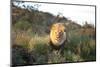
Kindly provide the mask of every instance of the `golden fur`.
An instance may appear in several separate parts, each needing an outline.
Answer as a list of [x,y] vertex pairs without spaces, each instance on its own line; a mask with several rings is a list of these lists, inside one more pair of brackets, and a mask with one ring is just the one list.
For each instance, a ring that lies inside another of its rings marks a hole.
[[53,44],[53,45],[58,46],[60,46],[65,42],[66,38],[66,30],[65,32],[66,29],[63,23],[56,23],[52,25],[50,32],[50,39]]

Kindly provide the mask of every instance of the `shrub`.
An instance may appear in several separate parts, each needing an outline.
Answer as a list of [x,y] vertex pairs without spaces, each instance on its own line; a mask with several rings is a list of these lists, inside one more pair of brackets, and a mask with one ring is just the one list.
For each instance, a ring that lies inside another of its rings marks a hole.
[[37,35],[33,37],[32,37],[29,43],[30,47],[29,48],[30,52],[34,55],[35,59],[35,63],[33,64],[42,64],[47,63],[48,59],[48,48],[49,50],[48,43],[48,36],[40,37]]
[[[71,34],[70,38],[69,49],[71,52],[72,53],[76,55],[77,55],[81,56],[79,57],[82,58],[83,61],[90,61],[95,60],[96,56],[96,48],[95,43],[96,45],[94,38],[92,38],[88,35],[83,34],[79,34],[78,32],[74,30],[75,31],[70,32],[70,36]],[[72,56],[74,55],[70,55],[70,57]]]
[[65,57],[60,54],[60,52],[56,51],[51,51],[53,52],[49,53],[48,58],[48,63],[61,63],[66,62]]
[[17,32],[16,34],[12,34],[14,35],[13,42],[13,44],[20,45],[24,47],[24,48],[28,48],[30,39],[31,39],[31,37],[28,33],[24,32],[19,32],[21,31]]
[[14,28],[20,30],[29,30],[27,29],[32,28],[32,26],[28,21],[20,20],[15,24]]

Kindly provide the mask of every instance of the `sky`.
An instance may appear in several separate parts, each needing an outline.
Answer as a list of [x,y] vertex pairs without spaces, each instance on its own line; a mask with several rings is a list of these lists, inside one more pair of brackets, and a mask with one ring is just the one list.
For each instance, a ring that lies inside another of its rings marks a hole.
[[90,24],[94,24],[95,26],[95,7],[91,6],[87,6],[73,5],[68,5],[58,4],[54,4],[40,3],[27,2],[23,4],[28,5],[32,5],[39,4],[40,5],[38,9],[39,11],[48,12],[56,16],[57,15],[60,13],[61,13],[61,16],[65,16],[67,18],[76,22],[77,23],[82,25],[85,24],[85,20],[86,21]]

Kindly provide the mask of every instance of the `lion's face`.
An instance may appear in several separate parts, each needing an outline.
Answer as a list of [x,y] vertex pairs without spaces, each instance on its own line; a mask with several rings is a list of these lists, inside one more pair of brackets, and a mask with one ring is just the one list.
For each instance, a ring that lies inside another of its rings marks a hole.
[[65,26],[61,23],[55,23],[57,24],[53,24],[51,28],[50,34],[50,38],[52,42],[54,45],[58,45],[58,46],[62,44],[66,39],[66,35]]

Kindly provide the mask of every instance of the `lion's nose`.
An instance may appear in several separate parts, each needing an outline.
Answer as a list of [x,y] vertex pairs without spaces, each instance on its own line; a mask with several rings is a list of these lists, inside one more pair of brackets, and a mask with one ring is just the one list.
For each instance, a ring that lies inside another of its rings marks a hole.
[[60,38],[59,34],[58,36],[57,34],[57,38]]
[[57,38],[60,38],[61,36],[61,32],[57,33]]

